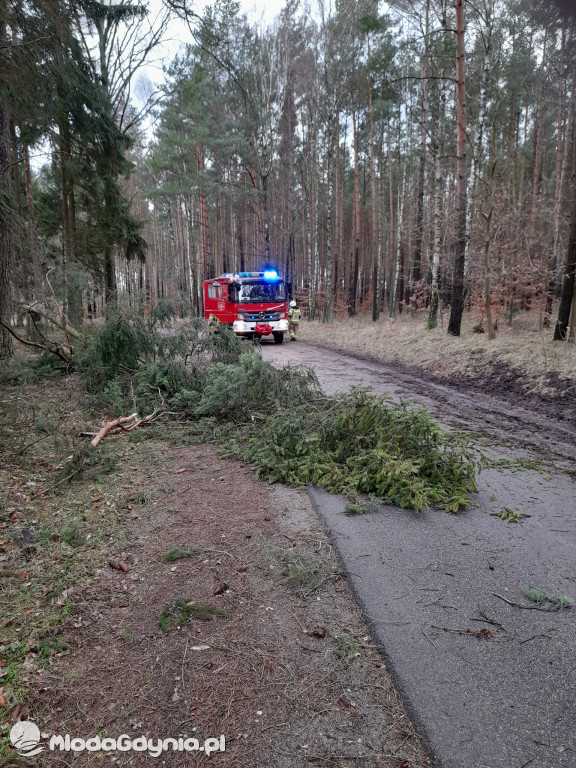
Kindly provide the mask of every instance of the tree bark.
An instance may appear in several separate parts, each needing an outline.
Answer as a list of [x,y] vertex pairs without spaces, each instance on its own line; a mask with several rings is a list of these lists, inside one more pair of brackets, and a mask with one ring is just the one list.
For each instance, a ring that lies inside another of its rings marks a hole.
[[420,131],[418,182],[416,197],[415,243],[412,272],[412,284],[418,283],[421,279],[421,266],[424,237],[424,198],[426,173],[428,103],[428,69],[429,47],[429,26],[430,0],[426,0],[424,33],[425,37],[423,55],[422,55],[420,96],[421,100]]
[[[391,125],[390,118],[387,119],[387,151],[388,173],[388,201],[389,215],[388,238],[388,253],[390,254],[389,261],[391,269],[395,264],[395,260],[393,260],[394,248],[394,203],[393,180],[393,168],[391,138]],[[392,299],[392,291],[389,291],[388,298],[388,313],[390,318],[396,317],[396,309],[395,304]],[[390,282],[392,284],[394,277],[392,274]]]
[[[203,189],[203,182],[200,187],[199,200],[200,236],[200,247],[201,273],[199,279],[200,283],[210,277],[207,273],[208,257],[208,228],[207,205],[206,195]],[[197,168],[199,173],[203,175],[204,169],[204,154],[202,146],[199,145],[196,150],[197,158]]]
[[29,241],[32,259],[33,275],[33,295],[35,299],[40,298],[42,281],[40,262],[38,232],[36,222],[32,185],[32,177],[30,165],[29,148],[27,144],[23,144],[24,173],[25,179],[25,189],[28,221]]
[[467,130],[466,109],[464,49],[464,0],[455,0],[456,20],[457,57],[456,66],[457,88],[457,213],[454,264],[452,284],[451,310],[448,328],[448,334],[460,336],[462,318],[464,306],[464,277],[466,246],[467,175],[466,158],[466,134]]
[[473,206],[476,195],[479,169],[481,168],[484,142],[484,131],[488,109],[488,92],[491,75],[493,78],[492,64],[493,4],[492,0],[485,5],[485,31],[482,35],[484,46],[484,52],[481,89],[479,98],[480,102],[475,150],[472,154],[471,165],[470,182],[467,186],[466,238],[465,271],[467,271],[469,249],[473,216]]
[[[378,321],[380,312],[379,299],[380,265],[381,243],[378,212],[378,205],[376,181],[375,155],[374,136],[374,120],[371,77],[369,75],[368,80],[369,135],[370,165],[370,176],[372,232],[372,321]],[[367,50],[368,56],[370,62],[370,39],[368,38]]]
[[576,268],[576,205],[573,201],[573,207],[571,220],[569,241],[566,256],[562,281],[560,301],[557,320],[554,333],[553,340],[566,340],[574,291]]
[[484,243],[484,267],[485,271],[484,290],[484,306],[486,317],[487,332],[489,341],[495,339],[495,330],[492,316],[491,295],[491,259],[490,255],[491,241],[491,225],[494,208],[494,183],[496,167],[495,151],[496,131],[494,121],[491,130],[489,160],[489,165],[486,183],[486,205],[483,217],[485,222]]
[[[10,283],[11,269],[11,253],[12,243],[11,239],[12,227],[10,186],[9,175],[9,126],[8,117],[1,102],[0,104],[0,320],[7,325],[10,325],[11,289]],[[4,327],[0,327],[0,359],[5,359],[13,356],[13,346],[12,337]],[[0,46],[5,38],[2,26],[2,20],[0,20]]]
[[[9,116],[4,106],[0,100],[0,319],[5,325],[10,325],[11,291],[11,273],[12,243],[11,239],[12,229],[12,205],[10,191],[10,170],[9,153],[10,149]],[[0,360],[13,356],[13,344],[11,335],[4,327],[0,325]],[[5,20],[0,16],[0,48],[7,45]],[[0,13],[4,4],[0,3]]]
[[571,207],[571,219],[567,249],[564,264],[557,321],[555,327],[553,340],[567,340],[571,308],[573,299],[576,273],[576,114],[573,110],[571,127],[572,147],[571,180],[570,187],[572,192]]
[[399,288],[402,277],[402,232],[404,205],[404,181],[399,176],[398,183],[397,225],[395,266],[392,284],[392,290],[390,304],[390,317],[395,318],[398,299],[398,295],[403,295]]
[[[326,245],[325,276],[325,297],[322,323],[329,323],[331,320],[332,308],[332,289],[333,255],[332,242],[333,238],[332,227],[333,193],[333,154],[334,132],[334,121],[337,119],[335,107],[329,114],[328,118],[327,141],[327,198]],[[340,140],[337,135],[336,140]]]
[[[559,90],[557,112],[557,137],[554,198],[554,230],[552,246],[548,263],[548,268],[545,313],[543,323],[543,327],[549,328],[554,296],[557,288],[557,273],[559,257],[560,233],[563,212],[562,207],[562,196],[569,152],[569,132],[568,127],[573,123],[574,106],[572,97],[568,118],[563,120],[565,95],[567,89],[565,59],[565,30],[563,30],[561,46],[560,75]],[[572,95],[576,90],[576,66],[573,71],[572,84]]]
[[442,207],[443,185],[442,167],[440,154],[438,129],[436,129],[432,144],[432,150],[434,161],[434,213],[433,217],[434,221],[434,235],[432,265],[432,274],[430,296],[430,308],[427,326],[429,330],[436,328],[437,324],[437,317],[439,305],[439,280],[440,258],[442,246]]
[[349,290],[348,313],[352,318],[356,313],[356,304],[358,288],[358,277],[360,258],[360,208],[359,175],[358,140],[357,122],[355,109],[352,111],[353,133],[354,169],[354,254],[349,284]]
[[[443,234],[442,230],[443,218],[442,214],[443,210],[444,177],[442,160],[444,145],[443,136],[448,84],[443,67],[441,67],[439,75],[439,98],[436,117],[433,122],[431,141],[433,168],[433,198],[434,202],[433,221],[433,246],[431,272],[430,306],[426,329],[431,330],[437,327],[437,320],[439,305],[439,286],[440,264],[443,241]],[[446,7],[443,5],[442,25],[445,32],[447,31]]]

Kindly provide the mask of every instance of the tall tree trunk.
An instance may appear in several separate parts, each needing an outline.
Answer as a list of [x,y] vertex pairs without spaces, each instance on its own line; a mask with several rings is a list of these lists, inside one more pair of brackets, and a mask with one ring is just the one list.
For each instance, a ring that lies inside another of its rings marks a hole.
[[[307,312],[308,320],[313,320],[315,312],[315,293],[313,287],[312,233],[311,223],[312,209],[307,181],[303,178],[302,183],[305,204],[302,213],[303,217],[304,239],[304,249],[306,257],[306,267],[307,307]],[[305,177],[305,171],[303,167],[301,176]]]
[[[264,260],[266,265],[269,265],[270,259],[270,238],[269,223],[270,219],[269,210],[268,184],[269,176],[268,172],[261,174],[262,200],[262,209],[264,249]],[[258,267],[261,265],[257,264],[255,265]]]
[[448,334],[460,336],[462,318],[464,306],[464,276],[466,245],[467,172],[466,155],[466,134],[467,130],[466,111],[464,44],[464,0],[455,0],[456,21],[457,58],[456,65],[457,87],[457,174],[456,231],[453,274],[452,279],[451,311],[448,328]]
[[553,338],[555,340],[566,340],[570,317],[570,313],[573,299],[576,269],[576,204],[572,203],[573,208],[570,227],[570,231],[568,247],[564,267],[558,316]]
[[416,203],[415,242],[412,275],[412,283],[418,283],[421,279],[421,265],[424,237],[423,227],[424,219],[424,202],[427,143],[428,90],[428,67],[429,45],[429,22],[430,0],[427,0],[425,12],[425,35],[424,50],[422,58],[420,95],[421,101],[420,132],[418,183],[416,195]]
[[528,234],[528,243],[534,242],[534,237],[540,189],[542,160],[542,126],[544,109],[543,100],[543,80],[545,76],[544,69],[544,60],[546,60],[548,36],[545,29],[542,56],[543,60],[538,77],[537,96],[536,101],[534,123],[534,157],[532,177],[532,187],[530,205],[530,214]]
[[574,291],[573,295],[569,327],[567,337],[567,341],[573,344],[576,343],[576,291]]
[[186,250],[184,230],[184,225],[182,209],[182,199],[177,195],[176,200],[177,226],[178,228],[178,242],[179,252],[178,256],[179,282],[179,290],[184,294],[188,294],[188,280],[186,260]]
[[337,121],[337,114],[335,106],[330,112],[328,118],[327,141],[327,204],[326,227],[326,248],[325,271],[325,297],[322,323],[328,323],[331,321],[332,307],[332,289],[333,255],[332,242],[333,238],[332,225],[333,199],[333,150],[334,140],[339,141],[339,135],[334,136],[335,121]]
[[360,256],[360,203],[359,180],[358,136],[356,114],[355,110],[352,111],[353,131],[354,171],[354,254],[349,284],[349,290],[348,313],[352,318],[356,313],[356,306],[358,287],[358,283]]
[[32,176],[31,171],[28,145],[24,142],[23,149],[24,172],[29,238],[29,243],[32,260],[33,282],[33,295],[35,299],[39,299],[41,294],[42,286],[38,233],[35,213],[32,186]]
[[[389,215],[388,238],[388,248],[390,268],[396,263],[393,261],[394,247],[394,203],[393,180],[393,168],[391,138],[391,127],[390,118],[388,118],[387,125],[387,152],[388,174],[388,201]],[[396,317],[396,309],[395,305],[392,301],[392,291],[390,291],[388,297],[388,311],[390,319]],[[392,284],[394,278],[393,274],[389,283]]]
[[495,339],[495,330],[492,316],[491,295],[491,259],[490,255],[491,241],[491,225],[494,208],[494,184],[496,165],[495,153],[496,131],[495,125],[496,117],[495,115],[491,130],[490,141],[489,164],[486,182],[486,203],[485,210],[482,214],[485,222],[484,241],[484,268],[485,272],[484,289],[484,306],[486,317],[487,332],[489,341]]
[[571,308],[573,300],[576,272],[576,116],[573,112],[571,129],[572,143],[572,160],[570,189],[572,193],[571,208],[571,217],[568,244],[564,264],[559,309],[553,340],[567,340]]
[[566,84],[565,59],[566,32],[564,29],[562,34],[559,89],[557,111],[557,135],[554,204],[554,230],[552,246],[549,259],[545,311],[543,326],[549,327],[557,281],[557,271],[559,258],[560,232],[563,214],[562,207],[562,194],[567,167],[567,163],[569,152],[569,127],[572,123],[574,111],[574,95],[576,91],[576,67],[574,68],[572,80],[572,96],[568,119],[563,119]]
[[[398,299],[399,294],[401,296],[400,284],[402,279],[402,233],[404,202],[404,190],[405,176],[404,181],[399,177],[398,184],[397,226],[395,268],[392,282],[392,286],[390,305],[390,317],[395,319]],[[407,163],[404,170],[406,175]]]
[[493,0],[489,0],[485,5],[485,29],[482,38],[484,45],[484,53],[478,122],[475,150],[472,154],[471,165],[470,181],[467,185],[466,239],[465,272],[467,271],[469,249],[475,197],[478,179],[478,172],[481,167],[484,141],[484,131],[488,109],[488,90],[491,76],[496,77],[492,69],[492,60],[493,6]]
[[379,312],[382,312],[384,308],[387,285],[387,258],[386,253],[385,204],[386,187],[384,179],[385,174],[384,145],[384,128],[379,138],[378,166],[379,190],[378,189],[379,201],[379,252],[378,256],[380,267],[380,271],[378,289],[378,304]]
[[438,115],[434,121],[431,141],[433,165],[433,188],[434,192],[433,231],[432,235],[433,245],[431,273],[430,306],[427,327],[430,330],[437,327],[437,318],[439,306],[439,284],[441,255],[443,244],[443,205],[444,179],[442,159],[443,153],[443,131],[447,93],[447,81],[444,77],[444,73],[441,69],[440,76],[440,94],[438,108]]
[[[9,152],[10,146],[9,123],[8,114],[0,101],[0,321],[6,325],[10,325],[11,292],[10,294],[11,260],[12,207],[9,175],[10,171]],[[13,348],[12,337],[5,328],[0,326],[0,360],[13,356]],[[6,45],[5,22],[0,17],[0,47]]]
[[185,196],[185,203],[186,223],[187,245],[186,249],[187,257],[187,266],[189,278],[189,293],[192,303],[192,310],[194,315],[199,316],[201,313],[201,287],[198,276],[197,265],[194,228],[193,221],[194,199],[190,196]]
[[[214,277],[207,274],[208,270],[208,223],[206,194],[201,184],[199,195],[200,242],[200,254],[201,272],[199,278],[200,283],[204,280]],[[199,145],[196,150],[197,158],[197,168],[200,174],[203,174],[204,168],[204,155],[202,146]]]
[[434,189],[434,213],[432,271],[430,297],[430,309],[427,324],[429,330],[436,328],[437,324],[437,317],[439,305],[439,282],[440,260],[442,245],[442,214],[443,178],[438,135],[436,134],[433,139],[432,146],[432,150],[434,161],[434,174],[435,178]]
[[[334,278],[335,296],[337,299],[341,287],[343,292],[345,289],[346,270],[343,262],[342,269],[339,268],[340,261],[344,262],[344,198],[345,194],[341,177],[346,170],[342,168],[340,136],[335,143],[334,172],[334,224],[333,228],[334,234],[333,248],[335,255]],[[342,275],[341,281],[342,287],[339,280],[340,272]],[[344,145],[346,145],[346,137],[344,137]]]
[[61,181],[62,227],[62,248],[66,286],[67,313],[72,327],[78,327],[82,321],[82,299],[74,273],[76,261],[75,246],[76,235],[75,230],[75,200],[74,183],[71,177],[70,169],[72,154],[72,141],[68,116],[63,103],[59,123],[59,154]]
[[303,167],[303,185],[305,200],[305,207],[304,216],[305,220],[306,242],[307,285],[308,295],[308,320],[314,320],[316,311],[316,276],[317,272],[316,263],[317,256],[316,243],[316,229],[314,225],[317,220],[317,209],[318,203],[316,193],[316,139],[313,135],[310,150],[310,166],[308,174]]
[[[368,85],[369,127],[370,173],[372,236],[371,249],[372,247],[372,321],[378,321],[380,312],[379,299],[380,266],[381,252],[381,241],[379,225],[376,179],[374,133],[374,122],[371,78],[369,78]],[[370,58],[369,40],[368,42],[368,60]]]

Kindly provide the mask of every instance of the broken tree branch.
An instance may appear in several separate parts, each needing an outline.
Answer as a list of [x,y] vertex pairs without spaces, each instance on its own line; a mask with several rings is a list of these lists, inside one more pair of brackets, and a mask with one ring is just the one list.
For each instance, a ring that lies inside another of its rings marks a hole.
[[19,342],[24,345],[53,353],[61,359],[65,363],[69,364],[71,360],[70,356],[59,346],[54,344],[41,344],[24,339],[17,334],[12,328],[0,320],[0,326],[6,330]]
[[139,427],[146,426],[150,424],[164,412],[156,409],[154,412],[140,419],[138,418],[138,414],[134,413],[126,417],[121,417],[109,422],[105,423],[101,429],[91,441],[91,445],[95,447],[103,440],[105,436],[112,432],[130,432]]
[[448,632],[459,633],[457,634],[472,636],[480,638],[492,638],[492,632],[488,628],[484,628],[480,630],[463,629],[455,628],[441,627],[433,625],[430,625],[431,627],[436,629],[441,630]]
[[101,429],[93,439],[90,444],[95,448],[111,430],[115,428],[133,421],[138,418],[137,413],[134,413],[129,416],[124,417],[120,417],[112,421],[105,423]]
[[537,605],[527,605],[512,601],[497,593],[491,593],[495,596],[502,600],[506,603],[512,606],[518,607],[522,609],[529,610],[535,610],[543,612],[553,612],[560,609],[561,607],[560,603],[552,603],[552,608],[540,607]]

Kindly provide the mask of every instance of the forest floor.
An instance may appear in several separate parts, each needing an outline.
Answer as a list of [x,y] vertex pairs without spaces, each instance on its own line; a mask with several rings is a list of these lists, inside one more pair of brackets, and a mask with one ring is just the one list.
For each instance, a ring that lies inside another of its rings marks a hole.
[[539,314],[535,311],[514,318],[512,326],[508,326],[504,318],[500,318],[496,339],[490,342],[486,335],[473,332],[477,317],[465,313],[461,337],[449,336],[446,331],[447,318],[441,317],[437,329],[425,330],[426,318],[423,314],[401,316],[395,320],[384,318],[375,323],[366,315],[337,320],[330,324],[302,321],[300,331],[300,339],[332,349],[339,349],[364,359],[374,359],[395,365],[399,369],[419,371],[426,378],[466,389],[490,393],[521,405],[541,407],[549,403],[548,412],[555,418],[576,420],[573,405],[576,400],[576,345],[552,341],[553,329],[540,329]]
[[[260,483],[246,466],[220,458],[212,446],[190,444],[185,425],[163,426],[106,439],[100,446],[97,460],[63,483],[71,468],[63,460],[78,445],[78,433],[98,429],[100,420],[89,414],[90,404],[72,378],[2,389],[0,439],[6,451],[0,464],[0,612],[2,624],[0,712],[4,714],[2,764],[13,755],[6,742],[11,721],[33,719],[45,735],[60,734],[85,739],[93,737],[197,738],[201,747],[205,739],[225,736],[226,752],[165,752],[157,762],[165,766],[217,765],[238,768],[290,768],[298,766],[424,768],[429,763],[356,606],[337,559],[305,492]],[[149,754],[130,751],[106,757],[116,765],[149,766]],[[72,754],[45,751],[33,760],[35,765],[69,765]],[[74,765],[99,764],[102,753],[75,752]],[[191,615],[178,627],[183,612]]]
[[[478,640],[497,679],[490,682],[483,712],[470,644],[442,631],[447,593],[424,604],[422,617],[384,617],[373,623],[378,610],[407,610],[418,579],[431,573],[432,550],[443,549],[460,602],[483,583],[477,579],[487,561],[496,592],[531,581],[560,591],[571,543],[554,529],[571,527],[571,479],[574,475],[574,350],[530,329],[506,331],[492,344],[465,325],[461,339],[449,338],[442,328],[425,333],[420,318],[377,323],[360,318],[331,324],[301,323],[301,344],[262,345],[263,356],[276,363],[313,365],[327,394],[360,384],[401,399],[414,396],[448,427],[473,429],[481,439],[524,449],[505,480],[491,469],[472,512],[450,517],[435,512],[399,515],[394,508],[358,519],[368,538],[358,538],[339,510],[328,524],[336,538],[327,538],[305,492],[262,484],[245,465],[222,459],[212,446],[196,445],[185,424],[161,425],[104,440],[92,462],[77,470],[67,462],[81,443],[80,432],[94,432],[105,417],[80,389],[74,377],[4,387],[0,395],[0,610],[2,630],[0,708],[3,718],[0,765],[11,756],[6,741],[11,721],[35,719],[44,734],[147,738],[226,738],[226,752],[164,753],[158,763],[177,767],[213,763],[236,768],[327,766],[331,768],[425,768],[430,763],[377,650],[378,627],[387,629],[392,672],[428,744],[463,768],[471,738],[484,739],[502,710],[492,704],[508,674],[499,649],[518,646],[518,663],[532,665],[533,675],[546,658],[530,639],[545,636],[549,628],[516,626],[508,615],[497,615],[507,644]],[[333,545],[364,547],[346,573],[357,597],[364,580],[374,604],[362,603],[371,628],[361,618]],[[563,725],[541,724],[541,712],[525,708],[539,743],[568,744]],[[559,669],[545,668],[539,691],[553,683],[557,694],[570,683],[569,654]],[[493,516],[505,509],[530,510],[532,518],[515,527]],[[367,572],[373,546],[380,552],[398,550],[395,562]],[[149,765],[149,754],[126,752],[114,755],[116,765]],[[554,627],[557,658],[573,646],[562,638],[573,622]],[[36,765],[69,765],[67,756],[46,751],[34,760]],[[450,719],[442,724],[440,742],[427,718],[427,709]],[[524,721],[503,741],[515,756]],[[414,658],[409,651],[407,620],[417,624]],[[84,752],[74,758],[75,765],[89,765],[97,756]],[[482,713],[486,730],[465,725],[468,710],[476,723]],[[453,546],[470,542],[473,546],[456,548],[466,560],[456,563]],[[417,523],[428,531],[421,543],[413,529]],[[546,621],[549,614],[519,611],[535,619]],[[466,656],[461,676],[449,672]],[[319,346],[350,351],[355,357],[334,353]],[[429,671],[442,675],[426,688]],[[424,581],[419,589],[447,589]],[[432,648],[444,659],[425,660]],[[502,766],[515,766],[502,751]],[[516,552],[521,568],[505,553]],[[209,622],[189,615],[198,610]],[[514,702],[523,696],[509,688]],[[523,680],[516,668],[509,678]],[[545,755],[534,765],[549,765]],[[177,629],[182,610],[188,617]]]

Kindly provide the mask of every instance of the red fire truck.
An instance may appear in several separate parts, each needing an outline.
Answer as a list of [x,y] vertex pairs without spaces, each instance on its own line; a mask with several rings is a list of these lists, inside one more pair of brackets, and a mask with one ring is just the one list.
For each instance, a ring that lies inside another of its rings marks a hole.
[[276,344],[283,343],[284,335],[288,330],[288,319],[286,297],[284,284],[277,271],[271,269],[261,272],[243,272],[236,274],[226,274],[203,282],[204,314],[206,319],[214,318],[221,323],[229,325],[237,336],[248,338],[272,336]]

